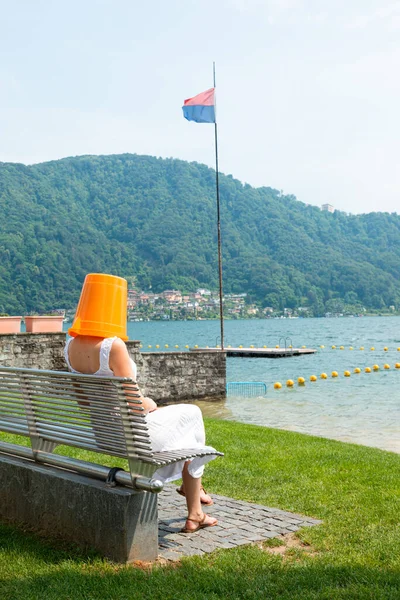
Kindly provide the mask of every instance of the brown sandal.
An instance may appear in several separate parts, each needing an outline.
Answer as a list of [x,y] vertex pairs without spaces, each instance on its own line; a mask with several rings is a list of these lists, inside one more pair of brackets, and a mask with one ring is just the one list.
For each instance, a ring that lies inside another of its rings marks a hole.
[[197,524],[197,526],[193,529],[189,529],[185,527],[181,529],[182,534],[183,533],[192,533],[196,532],[201,529],[209,527],[212,527],[218,524],[218,523],[217,519],[214,523],[205,523],[205,521],[208,515],[204,513],[203,518],[199,521],[198,521],[194,519],[189,519],[188,517],[187,521],[190,521]]
[[[182,489],[181,486],[180,488],[176,488],[177,493],[184,497],[185,497],[185,493]],[[201,501],[201,505],[202,504],[206,506],[210,506],[214,504],[212,498],[210,502],[207,502]],[[200,490],[204,492],[204,494],[208,494],[204,488],[205,487],[201,486]]]

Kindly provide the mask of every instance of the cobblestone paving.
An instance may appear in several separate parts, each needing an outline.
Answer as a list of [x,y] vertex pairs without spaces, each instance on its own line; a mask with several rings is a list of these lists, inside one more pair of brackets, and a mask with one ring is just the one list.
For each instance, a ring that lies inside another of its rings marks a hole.
[[178,560],[184,556],[202,555],[219,548],[230,548],[263,540],[296,531],[302,527],[320,524],[319,520],[269,507],[236,500],[226,497],[213,494],[214,505],[205,508],[206,513],[218,517],[218,525],[214,527],[200,530],[193,534],[183,534],[179,532],[185,523],[186,509],[185,499],[175,492],[177,486],[165,486],[163,492],[159,494],[159,557],[169,560]]

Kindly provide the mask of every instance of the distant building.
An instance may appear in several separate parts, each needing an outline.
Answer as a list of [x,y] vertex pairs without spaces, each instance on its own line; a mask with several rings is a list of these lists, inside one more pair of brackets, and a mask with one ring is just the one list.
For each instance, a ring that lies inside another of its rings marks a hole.
[[128,290],[127,306],[128,310],[130,310],[134,309],[137,305],[139,301],[140,295],[140,293],[135,290],[131,289]]
[[333,213],[335,212],[335,210],[333,206],[329,204],[324,204],[321,206],[321,210],[327,211]]
[[147,294],[143,292],[139,294],[139,302],[142,304],[148,304],[150,299],[150,296]]
[[170,304],[182,303],[182,295],[180,291],[176,290],[166,290],[160,295]]

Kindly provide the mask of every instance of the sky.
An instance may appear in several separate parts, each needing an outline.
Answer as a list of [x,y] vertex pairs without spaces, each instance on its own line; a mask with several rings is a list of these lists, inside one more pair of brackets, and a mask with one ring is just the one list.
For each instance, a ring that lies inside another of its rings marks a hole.
[[311,205],[332,204],[336,209],[355,214],[376,211],[400,212],[400,0],[187,0],[34,0],[0,0],[0,161],[32,164],[77,155],[134,153],[196,161],[215,167],[214,126],[186,121],[182,115],[182,101],[213,86],[213,60],[216,64],[219,170],[253,186],[270,186]]

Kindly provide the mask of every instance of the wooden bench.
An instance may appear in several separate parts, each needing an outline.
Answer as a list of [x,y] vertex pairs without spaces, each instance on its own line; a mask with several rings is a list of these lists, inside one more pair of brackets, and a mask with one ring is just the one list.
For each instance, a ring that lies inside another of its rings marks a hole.
[[[30,437],[31,448],[0,441],[0,454],[28,458],[42,465],[49,465],[108,482],[112,485],[117,483],[147,495],[162,490],[163,484],[152,476],[162,467],[179,461],[212,454],[222,456],[221,452],[211,452],[209,448],[188,449],[160,452],[153,452],[143,409],[136,382],[127,378],[96,377],[91,375],[81,375],[64,372],[4,367],[0,367],[0,431]],[[52,453],[59,444],[126,459],[129,466],[129,472],[63,456]]]

